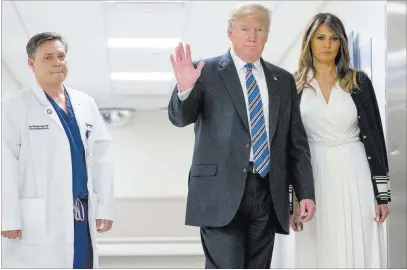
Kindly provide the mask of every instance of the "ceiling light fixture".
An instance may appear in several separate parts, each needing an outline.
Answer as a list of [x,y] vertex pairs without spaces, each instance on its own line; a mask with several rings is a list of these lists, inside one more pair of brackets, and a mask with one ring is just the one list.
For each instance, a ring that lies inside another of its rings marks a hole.
[[99,109],[104,121],[108,126],[119,127],[123,126],[130,122],[130,121],[134,115],[135,111],[134,109],[124,109],[108,108]]
[[103,2],[110,3],[145,3],[149,4],[154,3],[154,4],[161,3],[187,3],[192,1],[190,0],[178,0],[180,1],[174,0],[170,1],[164,0],[127,0],[107,0]]
[[109,38],[108,41],[108,48],[153,48],[166,49],[168,48],[172,49],[176,47],[181,41],[181,39],[177,38]]
[[170,72],[112,72],[111,75],[111,80],[132,81],[172,81],[174,78],[174,74]]

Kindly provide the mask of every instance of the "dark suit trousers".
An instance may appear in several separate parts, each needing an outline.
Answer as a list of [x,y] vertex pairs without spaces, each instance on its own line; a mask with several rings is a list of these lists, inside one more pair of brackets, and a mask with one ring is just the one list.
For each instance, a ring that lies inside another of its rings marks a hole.
[[260,175],[249,172],[247,176],[244,194],[241,204],[233,220],[227,225],[223,227],[201,227],[201,239],[206,259],[205,268],[210,269],[218,268],[239,269],[268,269],[270,268],[275,236],[276,217],[270,192],[268,176],[263,179]]

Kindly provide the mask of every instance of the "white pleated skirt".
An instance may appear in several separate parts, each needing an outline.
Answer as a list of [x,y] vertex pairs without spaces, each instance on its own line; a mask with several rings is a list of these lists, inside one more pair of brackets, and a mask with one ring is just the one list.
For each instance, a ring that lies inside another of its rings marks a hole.
[[364,145],[359,141],[334,146],[321,143],[310,143],[311,154],[315,185],[316,202],[317,210],[312,221],[304,224],[303,232],[295,232],[295,267],[300,268],[387,268],[385,234],[383,224],[375,221],[375,203],[374,194],[370,171],[365,152]]

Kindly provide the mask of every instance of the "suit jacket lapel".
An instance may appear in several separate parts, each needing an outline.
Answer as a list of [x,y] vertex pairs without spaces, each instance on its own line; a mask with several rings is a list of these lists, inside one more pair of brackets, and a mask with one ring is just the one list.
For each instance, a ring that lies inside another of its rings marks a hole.
[[[244,125],[250,134],[250,127],[249,127],[247,111],[242,88],[237,72],[229,51],[227,54],[225,54],[220,62],[219,72],[224,84],[228,91],[232,99],[236,109]],[[280,105],[280,96],[278,92],[281,87],[280,83],[278,81],[279,77],[278,73],[274,71],[272,67],[265,63],[263,59],[260,59],[264,70],[269,96],[269,139],[271,142],[277,128]]]
[[278,81],[279,77],[277,73],[272,69],[272,67],[267,64],[261,58],[261,61],[265,75],[268,90],[269,98],[269,141],[271,142],[273,138],[277,128],[278,120],[280,105],[280,96],[278,92],[281,86]]
[[233,101],[235,107],[244,125],[250,134],[250,129],[249,127],[247,111],[242,87],[234,64],[231,56],[229,51],[228,53],[224,55],[220,63],[219,72],[224,84],[228,91]]

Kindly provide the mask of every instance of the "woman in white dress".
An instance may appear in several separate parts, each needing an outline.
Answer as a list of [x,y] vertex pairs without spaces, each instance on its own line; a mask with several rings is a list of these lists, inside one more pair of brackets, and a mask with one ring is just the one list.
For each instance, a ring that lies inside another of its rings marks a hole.
[[314,176],[317,211],[312,221],[302,224],[295,199],[291,226],[296,231],[301,230],[295,236],[296,268],[387,268],[383,224],[389,212],[387,204],[390,200],[390,190],[386,149],[378,106],[371,81],[365,73],[350,68],[350,60],[346,33],[342,22],[334,15],[327,13],[319,13],[312,19],[304,35],[298,69],[295,76],[300,99],[300,106],[303,122],[309,141]]

